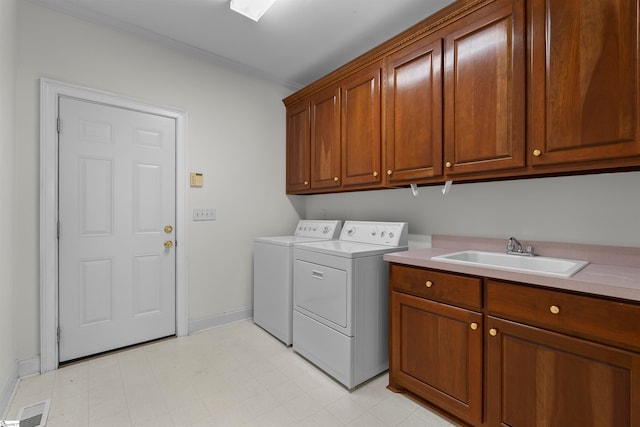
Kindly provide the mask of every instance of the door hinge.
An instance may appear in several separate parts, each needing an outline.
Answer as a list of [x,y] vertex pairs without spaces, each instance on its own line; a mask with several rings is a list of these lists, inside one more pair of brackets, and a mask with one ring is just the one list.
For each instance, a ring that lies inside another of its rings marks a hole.
[[61,331],[60,326],[58,326],[57,329],[56,333],[57,335],[57,341],[58,345],[60,343]]
[[56,121],[56,130],[58,134],[60,134],[61,128],[61,121],[59,117],[58,117]]

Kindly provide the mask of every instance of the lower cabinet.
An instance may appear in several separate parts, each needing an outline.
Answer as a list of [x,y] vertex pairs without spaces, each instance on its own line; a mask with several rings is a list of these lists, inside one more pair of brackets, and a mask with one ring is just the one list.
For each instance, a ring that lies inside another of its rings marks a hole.
[[639,427],[640,421],[640,304],[510,282],[444,272],[392,263],[390,267],[390,353],[389,390],[407,393],[472,426],[512,427]]

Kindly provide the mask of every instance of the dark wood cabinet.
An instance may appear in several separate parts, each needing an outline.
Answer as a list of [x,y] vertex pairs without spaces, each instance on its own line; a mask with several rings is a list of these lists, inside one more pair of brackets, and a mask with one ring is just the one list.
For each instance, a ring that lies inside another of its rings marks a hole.
[[302,193],[310,190],[310,115],[309,102],[305,100],[287,108],[286,127],[286,189],[287,193]]
[[532,167],[597,161],[602,166],[617,164],[611,160],[640,155],[639,115],[640,97],[640,77],[638,49],[638,2],[634,0],[601,0],[595,1],[573,0],[530,0],[530,65],[531,83],[528,97],[530,105],[529,134],[529,156]]
[[341,90],[339,86],[329,88],[314,95],[311,99],[311,189],[328,189],[340,187],[341,164],[341,123],[340,96]]
[[342,83],[342,104],[341,109],[342,127],[342,187],[365,186],[370,189],[381,184],[382,150],[381,119],[381,63],[378,62],[346,78]]
[[442,38],[438,35],[421,39],[390,55],[387,59],[387,74],[385,115],[386,119],[386,165],[387,183],[394,185],[425,182],[434,177],[441,177],[443,172],[442,155],[443,138],[442,123],[443,106],[442,91]]
[[523,0],[502,0],[484,7],[452,24],[444,38],[445,58],[445,81],[444,85],[445,103],[445,150],[444,157],[447,176],[525,167],[525,25]]
[[582,427],[640,427],[640,303],[522,284],[391,263],[389,275],[390,309],[390,353],[389,390],[407,393],[473,426],[500,427],[577,426]]
[[[474,311],[429,299],[430,293],[437,299],[451,301],[462,300],[464,305],[473,305],[480,287],[480,279],[432,272],[425,270],[392,265],[390,272],[390,355],[389,388],[395,391],[408,391],[425,399],[452,414],[468,422],[479,423],[482,419],[482,375],[483,357],[482,353],[483,325],[482,314]],[[422,296],[409,295],[404,292],[412,292]]]
[[618,427],[640,425],[640,407],[638,400],[640,389],[640,355],[633,353],[529,326],[492,317],[488,317],[486,326],[488,330],[487,347],[487,418],[489,426],[532,427],[547,426]]

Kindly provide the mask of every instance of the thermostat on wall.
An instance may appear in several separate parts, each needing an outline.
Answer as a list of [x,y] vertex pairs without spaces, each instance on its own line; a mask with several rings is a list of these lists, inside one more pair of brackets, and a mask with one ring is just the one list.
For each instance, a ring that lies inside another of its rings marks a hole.
[[190,175],[190,186],[193,187],[203,187],[203,175],[202,173],[198,173],[192,172]]

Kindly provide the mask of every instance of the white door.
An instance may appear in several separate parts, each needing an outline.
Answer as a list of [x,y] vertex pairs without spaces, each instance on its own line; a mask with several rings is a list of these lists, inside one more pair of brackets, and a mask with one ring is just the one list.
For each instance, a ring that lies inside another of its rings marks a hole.
[[62,96],[59,100],[60,129],[59,134],[59,358],[60,362],[175,334],[175,229],[175,152],[176,124],[175,119]]

